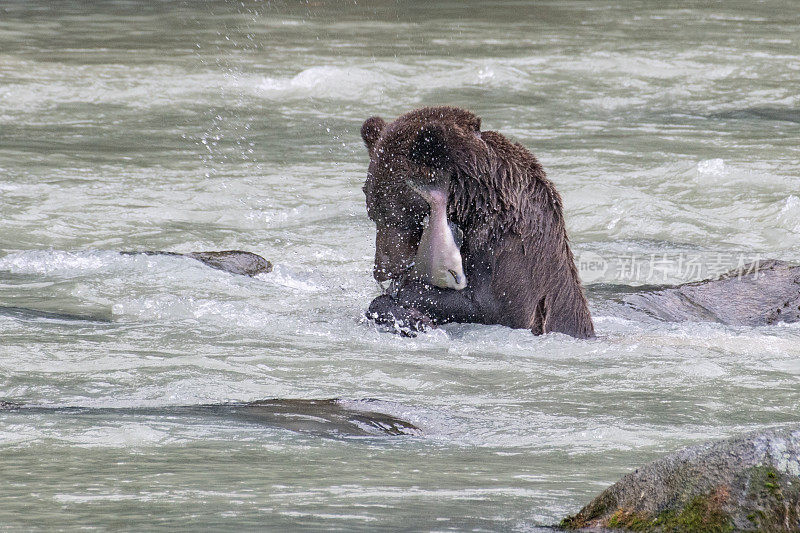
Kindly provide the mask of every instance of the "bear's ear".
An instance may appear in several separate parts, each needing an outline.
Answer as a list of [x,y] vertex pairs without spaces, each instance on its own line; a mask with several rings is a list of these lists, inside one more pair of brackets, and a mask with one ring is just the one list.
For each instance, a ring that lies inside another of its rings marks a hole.
[[446,141],[446,132],[443,126],[439,124],[428,124],[422,127],[412,143],[409,158],[413,161],[419,164],[434,168],[444,168],[451,163],[451,156]]
[[380,137],[383,130],[387,123],[380,117],[374,116],[367,119],[363,124],[361,128],[361,136],[369,152],[372,152],[374,145]]

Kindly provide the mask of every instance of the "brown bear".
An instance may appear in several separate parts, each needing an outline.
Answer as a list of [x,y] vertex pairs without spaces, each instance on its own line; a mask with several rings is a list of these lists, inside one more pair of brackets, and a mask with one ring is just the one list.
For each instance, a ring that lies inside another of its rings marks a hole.
[[[535,157],[519,143],[513,143],[497,132],[480,130],[480,119],[469,111],[452,107],[430,107],[408,112],[389,124],[377,116],[367,119],[360,132],[369,152],[370,162],[364,189],[368,215],[376,224],[376,251],[373,274],[377,282],[392,281],[393,291],[374,299],[367,314],[379,323],[394,324],[414,330],[433,324],[449,322],[472,322],[528,329],[535,334],[558,332],[585,339],[594,335],[593,325],[566,234],[561,197]],[[443,179],[448,185],[448,216],[464,232],[461,250],[467,286],[464,290],[442,289],[408,278],[422,233],[423,221],[430,209],[428,204],[408,183],[432,183]]]

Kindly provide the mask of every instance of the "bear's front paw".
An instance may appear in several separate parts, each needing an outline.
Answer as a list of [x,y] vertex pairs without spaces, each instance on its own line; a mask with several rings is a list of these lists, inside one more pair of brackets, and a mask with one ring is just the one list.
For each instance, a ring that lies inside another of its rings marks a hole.
[[415,308],[408,308],[400,306],[388,295],[382,295],[375,299],[371,304],[365,316],[378,324],[388,326],[394,332],[407,337],[415,337],[418,332],[423,332],[436,327],[432,319],[417,309]]
[[404,309],[408,312],[401,320],[397,320],[395,327],[401,335],[411,337],[416,337],[417,332],[424,332],[430,329],[435,329],[436,327],[432,319],[414,307],[410,309]]

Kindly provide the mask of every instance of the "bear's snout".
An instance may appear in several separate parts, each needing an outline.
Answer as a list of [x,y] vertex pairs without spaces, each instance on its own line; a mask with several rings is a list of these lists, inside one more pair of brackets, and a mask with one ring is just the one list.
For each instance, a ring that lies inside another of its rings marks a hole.
[[411,265],[419,243],[419,236],[415,232],[389,226],[378,224],[376,234],[376,249],[373,270],[373,276],[376,281],[383,282],[401,278]]

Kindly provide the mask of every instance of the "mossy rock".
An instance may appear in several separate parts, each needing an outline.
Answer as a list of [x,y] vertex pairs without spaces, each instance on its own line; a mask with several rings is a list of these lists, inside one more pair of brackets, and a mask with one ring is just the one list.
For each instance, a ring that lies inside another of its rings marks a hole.
[[686,448],[655,461],[627,475],[599,495],[578,513],[561,521],[560,528],[568,530],[592,529],[647,532],[725,533],[735,531],[800,531],[800,426],[756,433]]

